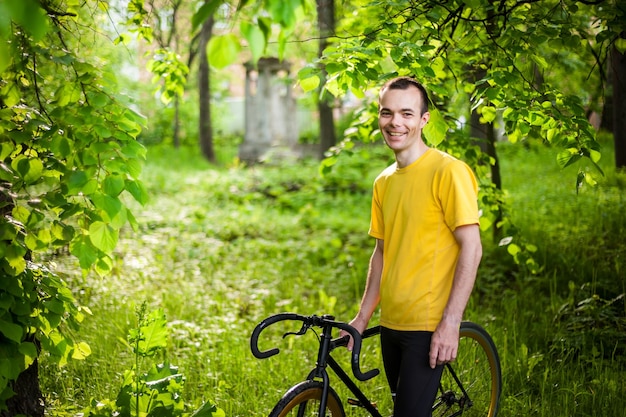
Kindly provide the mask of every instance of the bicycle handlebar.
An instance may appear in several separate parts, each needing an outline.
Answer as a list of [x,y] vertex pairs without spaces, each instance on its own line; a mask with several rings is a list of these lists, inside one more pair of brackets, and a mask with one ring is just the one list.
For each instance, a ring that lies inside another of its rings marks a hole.
[[[327,325],[346,331],[352,336],[354,343],[351,358],[351,364],[353,373],[358,380],[365,381],[374,377],[379,374],[379,369],[373,369],[363,373],[360,368],[360,353],[362,341],[362,337],[355,328],[346,323],[335,321],[327,318],[314,315],[310,316],[306,316],[295,313],[278,313],[263,320],[256,326],[251,335],[250,344],[251,350],[254,356],[259,359],[266,359],[279,353],[279,348],[274,348],[264,351],[260,351],[258,347],[258,340],[261,333],[264,329],[275,323],[282,321],[302,321],[307,328],[312,326],[323,327]],[[338,338],[331,341],[333,347],[342,346],[347,344],[348,340],[347,335],[342,338]]]

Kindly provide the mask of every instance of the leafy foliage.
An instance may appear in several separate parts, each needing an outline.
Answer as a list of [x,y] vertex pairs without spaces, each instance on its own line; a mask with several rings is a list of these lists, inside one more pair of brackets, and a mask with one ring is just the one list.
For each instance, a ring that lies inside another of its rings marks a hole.
[[44,351],[48,357],[62,366],[70,359],[83,359],[91,353],[90,347],[85,342],[75,342],[68,331],[75,330],[87,315],[92,314],[88,308],[79,306],[66,283],[48,269],[29,262],[23,272],[14,276],[4,274],[0,288],[0,328],[3,336],[0,345],[0,386],[3,390],[0,396],[1,404],[13,394],[9,386],[16,378],[38,358],[40,349]]
[[[345,31],[362,35],[339,39],[326,50],[323,62],[329,75],[325,88],[337,98],[349,91],[359,97],[370,87],[396,75],[412,75],[423,81],[434,95],[433,102],[443,104],[444,120],[434,126],[430,139],[435,144],[450,130],[466,129],[462,124],[451,122],[460,120],[468,114],[469,104],[480,113],[482,124],[502,120],[504,132],[510,141],[516,142],[529,138],[539,138],[564,148],[557,160],[564,167],[584,156],[596,164],[600,155],[594,132],[586,117],[585,100],[580,91],[568,91],[570,83],[562,83],[562,74],[548,65],[548,59],[564,60],[550,55],[551,50],[567,51],[569,59],[575,59],[591,68],[589,45],[598,57],[605,57],[608,46],[617,40],[624,25],[623,12],[610,0],[583,7],[556,2],[492,2],[485,0],[459,2],[450,0],[445,2],[433,1],[402,3],[383,1],[370,2],[365,9],[368,16],[365,20],[359,12],[359,19],[347,19],[341,23]],[[308,67],[299,74],[303,85],[312,84],[307,80],[320,76]],[[541,47],[550,40],[550,48]],[[592,22],[589,16],[600,16]]]
[[625,294],[621,293],[609,300],[603,298],[598,294],[594,292],[590,284],[585,284],[578,288],[574,282],[569,282],[570,293],[568,299],[560,308],[555,317],[556,331],[554,335],[552,350],[556,355],[570,359],[577,357],[592,361],[601,356],[608,358],[623,358],[626,351],[626,317],[624,316],[625,306],[624,302]]
[[183,399],[183,391],[185,379],[177,367],[166,362],[159,364],[150,364],[145,372],[140,371],[143,367],[143,358],[154,358],[166,349],[168,336],[167,321],[164,313],[160,308],[147,314],[145,302],[137,310],[137,327],[129,332],[128,339],[128,345],[134,353],[135,363],[132,369],[124,372],[121,388],[115,401],[108,400],[92,401],[85,414],[92,417],[104,417],[114,415],[125,417],[141,416],[150,417],[181,417],[185,416],[200,417],[224,417],[224,412],[209,402],[205,402],[196,411],[190,411]]
[[[498,188],[491,185],[491,172],[486,168],[497,162],[477,155],[475,138],[471,138],[468,123],[471,110],[478,113],[481,124],[494,124],[512,144],[534,139],[559,146],[557,162],[563,169],[585,158],[596,170],[580,169],[576,177],[577,189],[584,184],[596,184],[597,175],[603,173],[598,164],[601,154],[595,131],[587,119],[587,110],[599,107],[597,91],[603,89],[604,63],[612,46],[625,47],[620,35],[626,28],[625,10],[614,0],[568,4],[555,0],[538,2],[512,1],[495,2],[488,0],[399,2],[384,0],[357,0],[343,3],[344,13],[337,30],[319,63],[310,63],[299,71],[300,86],[306,91],[316,91],[324,79],[324,89],[338,99],[349,94],[366,101],[362,111],[356,118],[343,143],[331,150],[321,169],[325,173],[336,167],[338,155],[353,148],[355,142],[368,142],[378,139],[375,120],[374,98],[364,93],[395,75],[411,75],[423,82],[432,93],[431,121],[423,132],[429,144],[467,158],[481,177],[481,197],[484,227],[494,227],[507,237],[500,241],[520,264],[535,272],[541,269],[532,255],[536,248],[516,235],[517,229],[503,214],[507,211]],[[239,12],[246,8],[249,14],[239,13],[242,22],[250,22],[248,14],[263,16],[251,21],[259,27],[253,31],[248,23],[241,31],[250,45],[268,44],[267,29],[277,23],[286,31],[292,26],[292,18],[303,5],[296,1],[279,3],[267,0],[252,7],[246,2],[241,2]],[[233,62],[240,51],[236,37],[231,33],[213,39],[209,59],[223,67]],[[572,75],[572,67],[583,77]]]
[[[265,53],[272,42],[276,42],[278,56],[281,60],[285,58],[285,53],[288,41],[295,28],[297,23],[310,7],[309,1],[303,0],[265,0],[252,2],[245,0],[237,2],[236,13],[238,18],[231,21],[230,25],[235,26],[235,21],[239,23],[239,32],[248,46],[252,61],[256,62]],[[220,70],[236,62],[243,49],[241,39],[233,32],[214,35],[208,44],[209,60],[210,64]],[[208,1],[193,16],[194,27],[198,26],[221,6],[229,7],[229,2],[225,0]],[[274,34],[274,26],[278,26],[278,35]]]
[[62,366],[70,358],[80,359],[89,354],[88,346],[73,341],[69,333],[60,330],[66,325],[76,325],[81,321],[86,310],[78,306],[63,281],[54,275],[47,266],[50,252],[67,250],[76,257],[85,272],[91,269],[105,275],[112,267],[112,253],[119,239],[119,232],[126,224],[137,225],[125,202],[126,195],[144,205],[148,195],[139,179],[146,150],[136,139],[144,119],[116,95],[115,75],[102,66],[89,49],[100,47],[91,29],[108,5],[101,1],[69,2],[54,0],[29,0],[24,2],[3,1],[0,6],[4,18],[0,22],[0,55],[4,56],[0,70],[0,252],[0,268],[3,278],[0,283],[0,320],[3,324],[0,345],[11,365],[0,377],[0,410],[11,393],[10,382],[36,359],[39,346]]

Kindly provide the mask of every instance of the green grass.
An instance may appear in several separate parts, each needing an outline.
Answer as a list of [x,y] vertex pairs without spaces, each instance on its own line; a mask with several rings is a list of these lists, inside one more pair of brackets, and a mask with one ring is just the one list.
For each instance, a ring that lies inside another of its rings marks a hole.
[[[197,406],[204,400],[212,400],[230,416],[265,416],[289,385],[303,379],[314,364],[314,337],[281,340],[278,332],[261,347],[281,346],[281,354],[260,362],[249,352],[249,335],[258,321],[274,312],[293,311],[308,314],[330,313],[348,321],[357,311],[373,242],[367,235],[371,181],[389,160],[385,149],[364,149],[372,158],[347,157],[326,181],[319,178],[316,162],[305,161],[292,165],[243,168],[233,165],[211,166],[192,150],[151,148],[143,178],[153,199],[146,207],[132,206],[140,226],[138,232],[125,231],[116,252],[118,256],[113,275],[103,278],[81,276],[69,260],[57,260],[80,301],[94,312],[75,336],[89,343],[94,353],[84,361],[73,361],[60,370],[42,358],[41,379],[51,415],[77,414],[93,400],[115,399],[123,373],[134,361],[122,340],[135,324],[135,309],[145,300],[151,308],[163,307],[168,317],[171,341],[165,356],[186,376],[186,401]],[[576,167],[561,171],[555,163],[556,150],[542,147],[504,144],[499,148],[512,221],[538,249],[535,255],[544,267],[541,273],[533,276],[514,265],[504,250],[485,238],[485,252],[475,292],[468,308],[467,317],[484,325],[493,336],[501,356],[505,376],[501,416],[621,416],[626,405],[624,301],[609,302],[626,291],[626,256],[624,203],[625,177],[612,171],[610,146],[602,160],[607,174],[595,188],[575,189]],[[365,367],[380,367],[378,347],[373,342],[366,350]],[[382,378],[368,384],[375,391],[382,383]]]

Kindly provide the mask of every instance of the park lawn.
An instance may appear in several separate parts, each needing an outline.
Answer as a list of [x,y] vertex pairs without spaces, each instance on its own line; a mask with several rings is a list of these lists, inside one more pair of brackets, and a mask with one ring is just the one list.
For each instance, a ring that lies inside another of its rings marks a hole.
[[[131,204],[140,227],[137,231],[125,230],[120,239],[114,271],[109,277],[82,276],[69,259],[58,258],[58,265],[81,303],[93,312],[75,336],[90,343],[92,355],[83,361],[73,361],[59,370],[42,358],[41,379],[51,415],[78,414],[92,400],[115,399],[123,372],[135,363],[123,340],[136,323],[135,309],[144,302],[152,309],[162,308],[167,316],[171,343],[162,359],[178,366],[185,377],[185,399],[193,407],[208,399],[231,416],[265,416],[289,385],[303,379],[314,364],[315,338],[282,340],[278,335],[264,346],[280,345],[282,354],[260,362],[249,353],[249,334],[262,317],[285,310],[308,314],[332,314],[346,322],[356,313],[373,244],[368,234],[371,181],[390,159],[382,146],[363,148],[350,157],[343,157],[328,178],[320,178],[316,161],[305,161],[281,166],[269,164],[245,168],[226,160],[218,167],[207,164],[194,149],[150,148],[143,178],[152,199],[144,208]],[[514,264],[504,248],[493,242],[488,231],[483,237],[485,252],[474,294],[466,317],[485,325],[497,343],[502,361],[504,384],[500,415],[621,416],[626,405],[625,362],[625,315],[623,295],[626,291],[625,199],[626,177],[611,170],[611,148],[607,145],[601,164],[606,173],[597,186],[575,190],[577,167],[559,168],[555,161],[556,150],[533,144],[528,146],[503,144],[498,147],[511,218],[526,239],[538,248],[534,255],[544,269],[534,275]],[[374,343],[366,349],[366,367],[380,366],[378,348]],[[369,384],[374,391],[383,385],[382,378]]]

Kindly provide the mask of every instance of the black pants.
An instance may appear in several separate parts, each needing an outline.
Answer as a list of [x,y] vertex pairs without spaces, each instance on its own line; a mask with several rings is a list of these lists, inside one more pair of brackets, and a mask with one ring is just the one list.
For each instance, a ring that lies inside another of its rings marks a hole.
[[432,332],[422,331],[397,331],[381,327],[381,346],[384,365],[387,378],[394,399],[394,417],[430,417],[433,403],[437,392],[443,369],[443,365],[439,365],[434,369],[430,368],[429,361],[430,344]]

